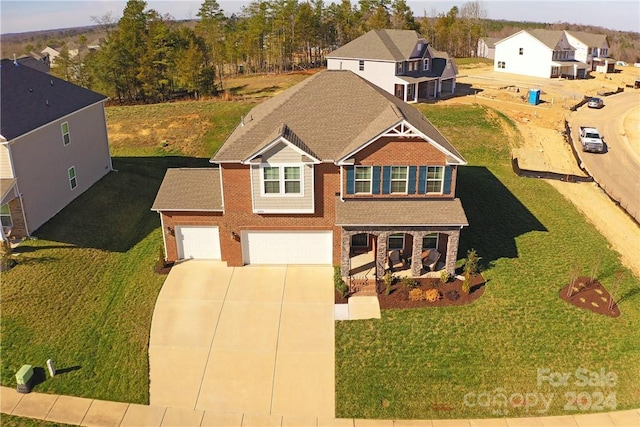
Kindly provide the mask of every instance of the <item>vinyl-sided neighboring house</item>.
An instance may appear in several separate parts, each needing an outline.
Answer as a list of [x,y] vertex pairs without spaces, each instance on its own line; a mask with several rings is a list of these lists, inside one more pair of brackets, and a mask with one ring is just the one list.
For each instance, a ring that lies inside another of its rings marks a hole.
[[586,78],[589,66],[584,62],[579,61],[575,56],[576,48],[572,46],[565,31],[555,30],[533,29],[535,30],[522,30],[495,43],[494,71],[497,71],[546,78],[562,77],[581,78]]
[[317,74],[252,109],[231,134],[211,160],[212,168],[168,169],[151,209],[160,213],[166,254],[169,261],[192,258],[221,259],[231,266],[250,264],[312,264],[341,265],[343,276],[351,275],[351,260],[357,254],[368,253],[379,277],[384,274],[389,250],[399,250],[407,260],[413,275],[421,275],[423,249],[437,249],[442,255],[439,267],[454,272],[461,228],[468,225],[461,201],[455,197],[457,168],[467,162],[444,136],[416,109],[349,71],[328,70]]
[[427,41],[416,32],[411,30],[381,29],[383,30],[372,30],[327,55],[327,69],[332,70],[350,70],[386,91],[407,102],[416,102],[420,99],[439,98],[443,93],[454,93],[458,70],[454,61],[444,52],[437,51],[430,46]]
[[490,59],[494,59],[495,55],[495,43],[502,39],[499,38],[483,37],[478,40],[477,50],[476,54],[478,57],[482,57]]
[[606,35],[572,31],[565,31],[569,42],[575,49],[575,59],[585,63],[589,66],[589,70],[605,73],[611,73],[615,71],[615,66],[616,60],[609,57],[609,43]]
[[0,66],[0,197],[0,214],[3,234],[18,238],[28,236],[110,171],[112,167],[107,135],[104,105],[106,97],[34,69],[9,60],[2,60]]

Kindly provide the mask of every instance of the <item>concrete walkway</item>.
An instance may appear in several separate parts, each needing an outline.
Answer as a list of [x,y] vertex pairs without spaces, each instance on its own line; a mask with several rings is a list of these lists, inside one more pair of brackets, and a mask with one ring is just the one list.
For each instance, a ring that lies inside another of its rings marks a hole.
[[19,394],[13,388],[0,387],[0,413],[75,425],[98,427],[188,427],[192,426],[213,427],[284,427],[288,426],[301,427],[369,427],[373,426],[390,427],[471,427],[479,426],[496,427],[543,427],[560,426],[583,427],[640,427],[640,409],[607,413],[534,418],[511,418],[468,420],[385,420],[337,419],[329,417],[280,416],[255,414],[225,413],[179,408],[140,405],[37,393]]
[[241,268],[228,268],[225,263],[209,261],[188,261],[174,266],[159,295],[153,315],[149,349],[150,377],[150,403],[154,406],[214,411],[218,413],[265,414],[276,416],[333,417],[335,405],[335,367],[332,268],[324,266],[248,266]]

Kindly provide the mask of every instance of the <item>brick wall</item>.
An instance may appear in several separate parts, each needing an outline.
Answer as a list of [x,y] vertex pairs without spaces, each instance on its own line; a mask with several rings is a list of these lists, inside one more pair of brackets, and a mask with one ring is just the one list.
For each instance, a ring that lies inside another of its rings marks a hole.
[[215,225],[219,227],[222,258],[230,266],[243,266],[241,239],[232,237],[232,231],[239,237],[243,230],[333,230],[333,242],[334,246],[333,261],[336,266],[340,261],[340,228],[335,226],[335,195],[339,190],[339,168],[332,163],[315,165],[314,170],[315,213],[311,214],[253,214],[252,207],[250,173],[249,166],[234,164],[221,164],[224,200],[224,215],[214,213],[174,212],[163,212],[164,230],[167,241],[167,257],[171,262],[177,258],[177,249],[175,238],[167,233],[167,227],[171,227],[175,230],[175,225]]

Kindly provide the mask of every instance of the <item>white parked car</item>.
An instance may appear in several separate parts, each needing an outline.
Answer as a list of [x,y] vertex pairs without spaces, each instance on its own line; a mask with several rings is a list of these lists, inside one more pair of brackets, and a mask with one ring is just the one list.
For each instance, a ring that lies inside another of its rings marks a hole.
[[634,63],[634,65],[633,63],[634,67],[639,67],[640,69],[640,63]]
[[618,61],[617,60],[616,65],[621,66],[626,66],[624,67],[628,66],[628,63],[627,63],[623,61]]

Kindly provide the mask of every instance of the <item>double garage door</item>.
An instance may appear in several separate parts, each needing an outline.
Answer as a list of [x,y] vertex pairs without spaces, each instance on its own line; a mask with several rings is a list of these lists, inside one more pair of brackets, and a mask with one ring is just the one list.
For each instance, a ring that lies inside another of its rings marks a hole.
[[242,240],[243,260],[245,264],[332,264],[333,240],[333,235],[331,231],[242,231]]
[[[245,264],[332,264],[333,242],[333,233],[329,231],[242,231],[241,236],[243,260]],[[176,226],[176,237],[178,248],[178,255],[180,259],[221,259],[219,228],[215,226]]]

